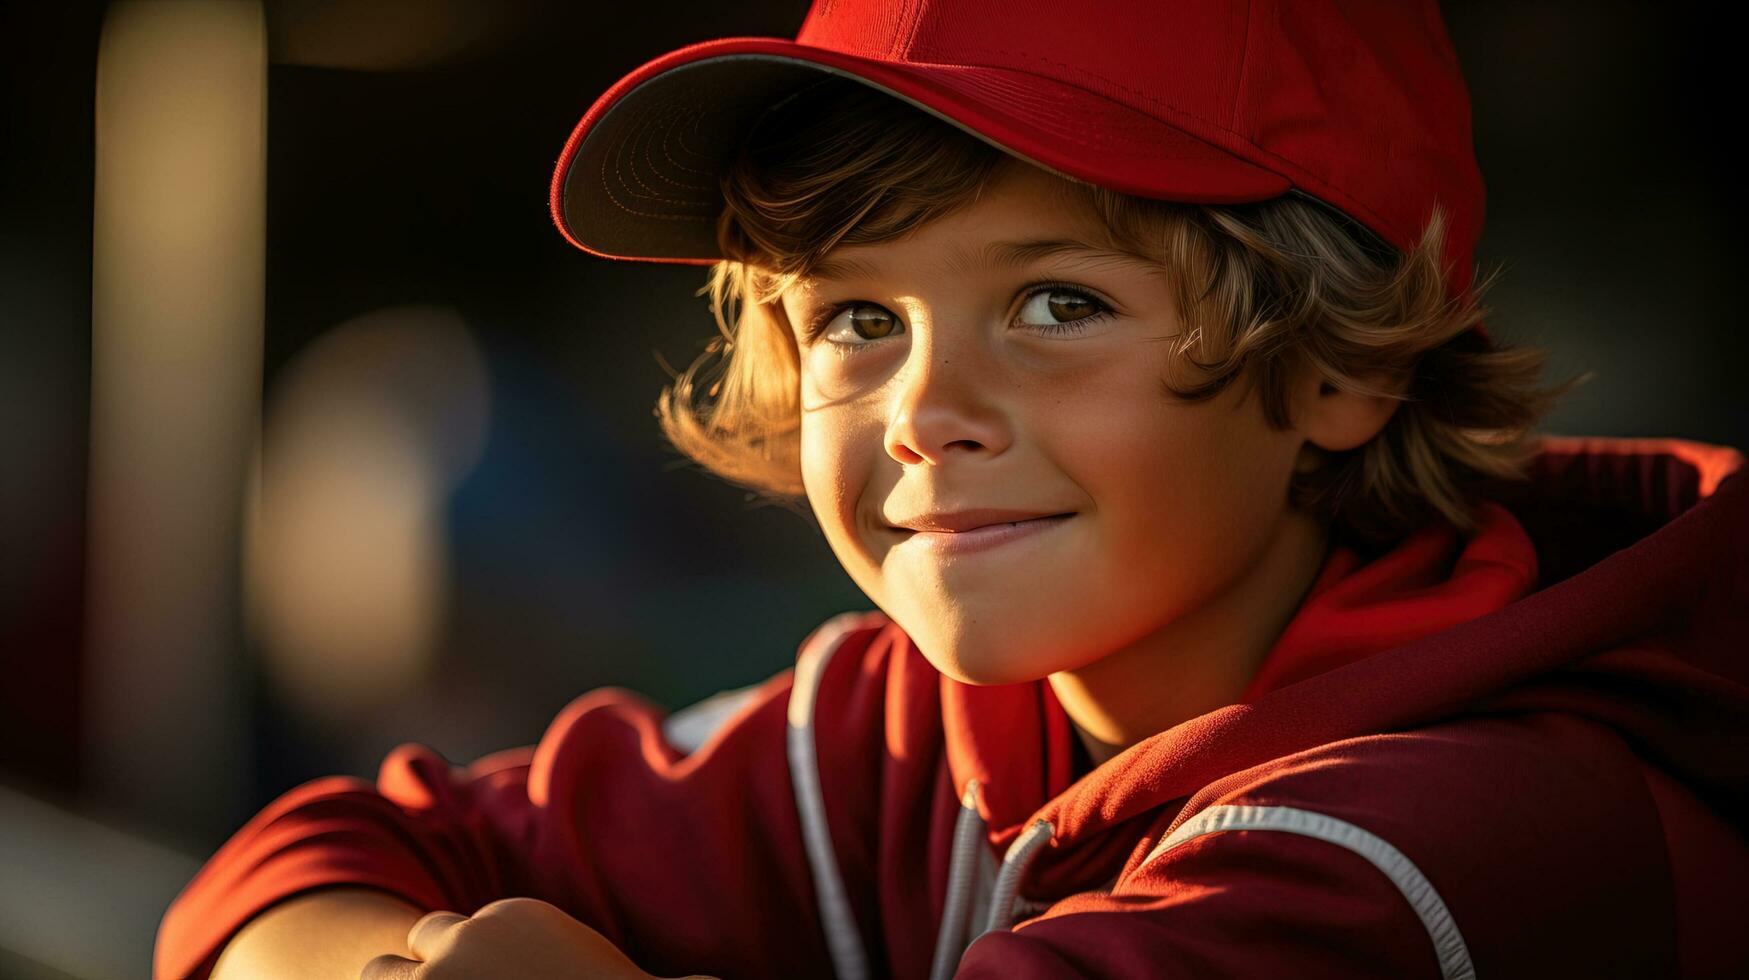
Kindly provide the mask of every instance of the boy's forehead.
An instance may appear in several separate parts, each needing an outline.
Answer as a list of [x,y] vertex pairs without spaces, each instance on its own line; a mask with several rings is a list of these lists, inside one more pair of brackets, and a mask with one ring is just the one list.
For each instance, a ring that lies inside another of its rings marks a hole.
[[797,285],[821,285],[843,280],[877,278],[883,275],[886,256],[923,241],[940,253],[940,267],[952,273],[1011,268],[1054,257],[1123,260],[1144,258],[1123,247],[1083,190],[1069,181],[1029,165],[1013,162],[1000,166],[974,199],[890,242],[851,245],[834,248],[805,271]]
[[[1049,258],[1074,258],[1092,261],[1153,266],[1149,258],[1122,248],[1105,235],[1068,234],[1057,231],[1047,237],[1001,238],[956,240],[945,243],[940,267],[947,271],[968,273],[980,270],[1020,268]],[[892,250],[877,244],[853,246],[828,253],[797,281],[798,287],[807,288],[844,280],[880,278],[888,269],[883,255]]]

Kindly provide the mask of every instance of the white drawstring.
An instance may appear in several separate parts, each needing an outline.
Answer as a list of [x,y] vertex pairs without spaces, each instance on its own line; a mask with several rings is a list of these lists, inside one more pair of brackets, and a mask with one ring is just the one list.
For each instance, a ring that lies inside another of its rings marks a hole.
[[1055,830],[1050,822],[1042,819],[1033,823],[1008,847],[989,893],[987,915],[981,930],[972,935],[968,930],[972,904],[985,898],[977,880],[981,867],[989,858],[984,838],[986,827],[977,806],[979,782],[969,779],[955,823],[946,897],[931,969],[930,980],[949,980],[966,950],[983,933],[1011,927],[1018,896],[1019,882],[1039,849],[1050,840]]
[[977,807],[978,780],[968,780],[954,828],[952,851],[945,904],[932,963],[931,980],[947,980],[951,975],[966,944],[966,932],[978,865],[977,850],[981,845],[985,826]]
[[1014,909],[1020,880],[1039,848],[1049,841],[1054,833],[1053,825],[1049,821],[1041,819],[1032,824],[1010,846],[1005,855],[997,878],[987,921],[979,935],[999,929],[1007,929],[1012,925]]

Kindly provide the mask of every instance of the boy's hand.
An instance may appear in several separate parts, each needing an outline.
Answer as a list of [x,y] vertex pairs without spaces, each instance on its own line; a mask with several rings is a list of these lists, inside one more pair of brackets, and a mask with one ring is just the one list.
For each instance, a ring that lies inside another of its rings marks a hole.
[[601,934],[547,902],[521,896],[492,902],[469,917],[446,911],[431,912],[414,923],[407,936],[410,958],[386,953],[367,962],[357,980],[492,980],[506,976],[531,980],[656,980],[637,966]]

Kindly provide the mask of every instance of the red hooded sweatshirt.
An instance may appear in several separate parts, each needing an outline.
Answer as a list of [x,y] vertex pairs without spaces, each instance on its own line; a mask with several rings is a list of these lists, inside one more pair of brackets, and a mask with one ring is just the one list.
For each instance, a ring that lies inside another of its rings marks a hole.
[[1749,486],[1736,450],[1686,441],[1549,438],[1527,482],[1480,504],[1481,531],[1469,537],[1436,520],[1374,558],[1337,546],[1240,702],[1182,722],[1092,769],[1047,681],[977,688],[943,677],[880,612],[841,614],[807,637],[792,670],[673,714],[624,689],[596,689],[567,706],[537,745],[495,753],[461,768],[416,743],[394,749],[372,783],[335,775],[294,787],[237,830],[169,906],[157,938],[154,977],[204,977],[240,925],[285,898],[331,884],[377,887],[422,907],[467,913],[504,896],[537,896],[603,933],[648,971],[664,976],[990,978],[1749,976],[1741,929],[1749,875]]

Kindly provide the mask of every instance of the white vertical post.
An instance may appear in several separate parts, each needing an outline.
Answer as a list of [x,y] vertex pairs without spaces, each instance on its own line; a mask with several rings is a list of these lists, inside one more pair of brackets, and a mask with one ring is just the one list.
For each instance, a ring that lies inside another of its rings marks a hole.
[[195,840],[195,818],[232,810],[244,796],[249,762],[239,601],[239,526],[259,427],[264,309],[266,48],[262,10],[255,0],[135,0],[112,3],[104,24],[97,68],[87,662],[83,708],[91,805],[118,809]]

